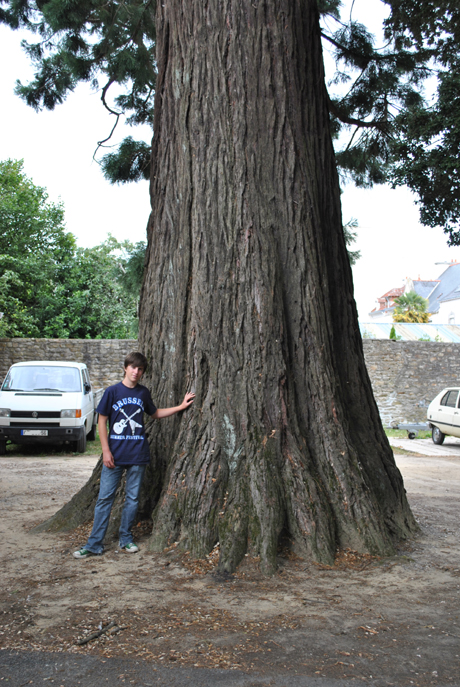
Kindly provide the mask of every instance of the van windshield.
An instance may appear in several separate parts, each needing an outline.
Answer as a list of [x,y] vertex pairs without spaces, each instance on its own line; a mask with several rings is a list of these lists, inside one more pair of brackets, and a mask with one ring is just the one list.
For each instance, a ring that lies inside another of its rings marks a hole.
[[53,366],[24,366],[12,367],[9,371],[2,386],[2,391],[46,391],[77,392],[81,392],[81,378],[79,370],[73,367]]

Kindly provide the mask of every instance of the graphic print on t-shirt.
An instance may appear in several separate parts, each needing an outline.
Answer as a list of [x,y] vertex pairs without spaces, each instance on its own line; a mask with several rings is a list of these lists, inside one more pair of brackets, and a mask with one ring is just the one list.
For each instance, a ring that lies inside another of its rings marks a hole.
[[134,436],[136,426],[137,427],[142,427],[142,425],[131,419],[140,412],[141,412],[141,408],[139,408],[129,417],[121,407],[120,410],[121,412],[125,417],[117,422],[113,425],[113,429],[116,434],[122,434],[128,423]]
[[[117,413],[114,418],[114,421],[112,425],[110,438],[118,441],[127,439],[144,441],[144,426],[142,422],[142,416],[144,409],[143,404],[141,399],[131,397],[128,399],[124,399],[113,406]],[[125,405],[129,405],[128,412],[123,409],[123,401],[130,401]],[[134,418],[139,414],[141,414],[139,418],[141,422],[137,422]],[[136,432],[138,427],[142,432]],[[135,410],[132,409],[134,404]]]
[[[121,440],[127,439],[144,441],[144,427],[142,417],[144,410],[144,404],[141,398],[135,397],[126,397],[119,400],[111,406],[116,414],[111,422],[113,422],[111,431],[114,432],[110,435],[110,439]],[[141,412],[138,422],[133,418]],[[125,434],[125,430],[128,426],[131,430],[131,435],[128,430]],[[138,427],[142,432],[136,432]],[[123,406],[128,407],[126,412]]]

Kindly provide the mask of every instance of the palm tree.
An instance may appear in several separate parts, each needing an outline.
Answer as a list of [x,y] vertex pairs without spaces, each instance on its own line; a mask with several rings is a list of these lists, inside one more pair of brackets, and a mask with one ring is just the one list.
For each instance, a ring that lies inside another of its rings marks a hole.
[[425,323],[429,322],[430,315],[427,311],[428,304],[428,300],[420,296],[414,291],[410,291],[410,292],[403,294],[394,301],[396,305],[393,316],[393,322],[418,323]]

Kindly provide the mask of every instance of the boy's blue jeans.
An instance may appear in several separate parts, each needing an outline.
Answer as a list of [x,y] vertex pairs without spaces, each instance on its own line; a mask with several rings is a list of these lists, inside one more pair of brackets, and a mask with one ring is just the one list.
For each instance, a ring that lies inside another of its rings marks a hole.
[[123,547],[133,541],[131,530],[137,511],[139,494],[146,465],[117,466],[113,468],[108,468],[103,464],[101,475],[99,496],[95,508],[93,528],[87,543],[84,548],[96,554],[102,554],[104,549],[103,542],[108,526],[111,511],[116,492],[122,477],[122,473],[126,469],[125,503],[123,507],[119,532],[119,546]]

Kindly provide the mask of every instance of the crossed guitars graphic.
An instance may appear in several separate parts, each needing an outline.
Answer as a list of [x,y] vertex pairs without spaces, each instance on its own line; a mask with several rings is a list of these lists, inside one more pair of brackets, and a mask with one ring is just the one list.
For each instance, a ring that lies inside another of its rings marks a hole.
[[122,434],[124,430],[128,423],[129,423],[133,436],[135,434],[135,430],[137,427],[141,427],[143,426],[132,419],[135,415],[142,411],[140,407],[129,417],[121,407],[120,410],[122,412],[126,419],[122,419],[118,422],[113,425],[113,429],[116,434]]

